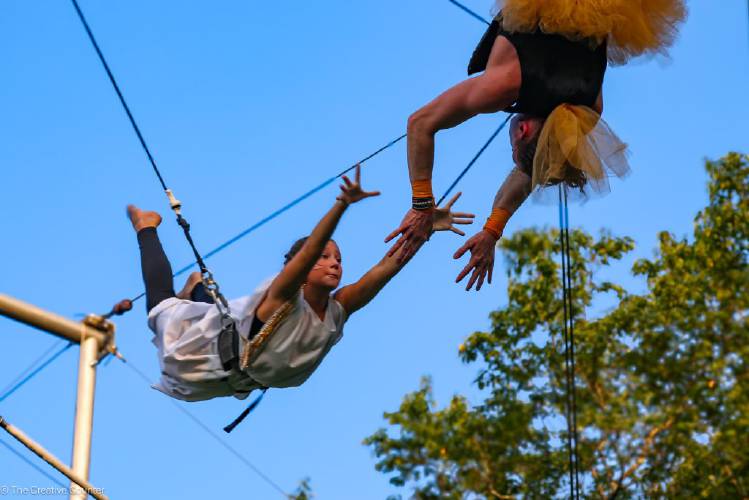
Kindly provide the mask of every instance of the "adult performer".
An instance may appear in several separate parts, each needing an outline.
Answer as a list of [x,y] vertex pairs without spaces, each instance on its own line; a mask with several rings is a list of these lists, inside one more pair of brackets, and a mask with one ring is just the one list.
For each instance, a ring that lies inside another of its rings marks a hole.
[[453,256],[457,259],[470,250],[471,259],[455,280],[459,282],[471,273],[466,289],[480,289],[486,277],[491,284],[495,247],[509,218],[534,189],[562,183],[568,188],[584,192],[605,190],[608,172],[621,176],[628,170],[625,154],[626,147],[599,117],[603,109],[602,86],[607,63],[623,64],[633,57],[663,53],[675,38],[677,26],[687,16],[683,0],[506,0],[475,50],[468,67],[469,75],[483,71],[481,75],[459,83],[410,116],[408,123],[408,165],[414,203],[399,226],[385,241],[400,237],[391,250],[391,256],[402,247],[400,258],[407,259],[430,236],[434,203],[431,180],[434,160],[434,136],[438,131],[456,126],[478,114],[504,111],[518,113],[512,120],[510,130],[514,166],[495,197],[491,214],[483,230],[468,240]]

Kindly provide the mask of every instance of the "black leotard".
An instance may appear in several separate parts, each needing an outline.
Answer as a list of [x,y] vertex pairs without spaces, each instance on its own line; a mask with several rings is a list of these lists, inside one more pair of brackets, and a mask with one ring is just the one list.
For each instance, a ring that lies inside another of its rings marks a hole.
[[512,43],[517,52],[521,69],[522,81],[518,99],[515,104],[504,111],[524,113],[536,116],[546,117],[559,105],[565,103],[576,105],[594,106],[601,89],[607,64],[606,46],[605,42],[593,48],[588,40],[572,41],[559,35],[546,34],[539,31],[532,33],[510,33],[503,29],[501,12],[490,25],[472,55],[468,68],[469,75],[485,70],[496,36],[504,36]]

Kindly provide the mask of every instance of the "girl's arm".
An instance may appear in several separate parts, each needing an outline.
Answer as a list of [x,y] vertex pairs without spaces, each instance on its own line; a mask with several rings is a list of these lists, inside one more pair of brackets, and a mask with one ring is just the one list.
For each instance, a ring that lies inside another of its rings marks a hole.
[[340,289],[335,295],[335,299],[342,305],[348,316],[360,309],[370,302],[390,280],[394,276],[403,268],[410,259],[402,262],[400,262],[397,255],[389,256],[386,254],[379,263],[373,267],[356,282]]
[[361,189],[360,182],[360,166],[356,166],[355,183],[347,177],[343,176],[344,185],[340,185],[342,193],[337,197],[336,202],[316,226],[298,253],[286,264],[281,272],[272,282],[264,299],[258,307],[257,314],[261,321],[265,321],[282,305],[294,297],[304,283],[309,273],[320,257],[327,243],[331,238],[343,214],[350,204],[355,203],[366,198],[379,195],[379,192],[366,192]]
[[[382,259],[356,282],[342,288],[335,294],[335,298],[344,308],[349,316],[370,302],[399,271],[410,261],[411,257],[401,262],[398,254],[392,255],[386,254]],[[462,194],[458,193],[444,208],[435,209],[433,213],[433,231],[450,230],[464,237],[465,233],[455,227],[454,224],[472,224],[474,215],[466,213],[451,213],[451,207]],[[421,245],[415,250],[418,251]]]

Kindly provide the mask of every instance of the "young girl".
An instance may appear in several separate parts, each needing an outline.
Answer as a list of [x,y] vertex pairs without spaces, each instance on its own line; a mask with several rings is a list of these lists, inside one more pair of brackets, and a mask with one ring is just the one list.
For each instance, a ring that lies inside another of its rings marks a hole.
[[[351,315],[371,301],[405,263],[386,256],[358,281],[331,294],[339,285],[342,275],[342,261],[339,247],[331,238],[340,218],[350,205],[380,193],[363,191],[360,185],[360,170],[357,166],[354,183],[344,176],[340,194],[333,206],[308,236],[295,243],[285,257],[284,267],[279,274],[256,289],[253,294],[228,302],[235,321],[239,345],[238,360],[230,366],[221,356],[218,339],[223,327],[220,314],[202,285],[200,273],[193,273],[180,293],[174,293],[171,267],[159,241],[156,230],[162,219],[156,212],[143,211],[132,205],[128,206],[128,215],[136,232],[140,249],[143,278],[145,283],[149,327],[156,333],[153,342],[157,346],[161,370],[161,380],[153,387],[170,396],[184,401],[196,401],[231,395],[243,400],[253,390],[258,388],[299,386],[310,376],[330,350],[341,339],[344,324]],[[463,235],[453,224],[472,224],[473,214],[450,212],[458,194],[444,208],[433,211],[433,230],[448,230]]]
[[407,259],[429,235],[434,201],[431,182],[434,159],[434,136],[439,131],[456,126],[478,114],[503,111],[519,113],[512,121],[510,136],[515,166],[495,197],[492,212],[483,230],[468,241],[453,257],[458,258],[470,249],[472,258],[455,281],[460,281],[472,271],[466,290],[476,283],[479,290],[486,276],[491,280],[495,246],[509,218],[534,188],[564,183],[568,187],[579,190],[606,191],[608,171],[620,177],[628,171],[624,145],[599,117],[603,109],[602,86],[607,63],[623,64],[633,57],[664,52],[675,38],[677,25],[685,18],[686,11],[683,0],[503,0],[500,11],[483,36],[469,63],[468,74],[483,73],[456,85],[413,114],[408,121],[408,164],[413,194],[413,205],[398,229],[389,235],[386,241],[402,235],[391,251],[391,255],[402,248],[400,259]]

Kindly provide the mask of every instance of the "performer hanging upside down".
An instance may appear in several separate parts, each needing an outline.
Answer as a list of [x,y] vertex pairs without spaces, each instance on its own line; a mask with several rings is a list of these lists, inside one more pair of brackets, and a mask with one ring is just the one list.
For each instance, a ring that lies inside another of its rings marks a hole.
[[568,192],[606,191],[609,172],[620,177],[627,172],[626,147],[599,117],[603,109],[602,86],[607,63],[623,64],[633,57],[665,52],[675,38],[677,25],[687,16],[683,0],[506,0],[475,50],[468,66],[469,75],[483,71],[481,75],[464,81],[448,90],[412,115],[408,123],[408,164],[414,203],[400,225],[385,241],[401,236],[392,248],[390,255],[401,249],[400,258],[407,259],[430,236],[434,203],[431,180],[434,160],[434,136],[438,131],[456,126],[478,114],[504,111],[518,113],[512,120],[510,130],[514,166],[496,195],[491,214],[483,230],[468,240],[453,256],[457,259],[470,250],[472,258],[458,276],[456,283],[472,272],[465,290],[480,289],[486,277],[491,284],[495,247],[508,220],[533,190],[563,183]]
[[[407,261],[386,256],[359,280],[332,293],[339,285],[343,273],[340,248],[331,238],[340,219],[350,205],[380,193],[363,191],[360,185],[360,171],[358,167],[354,182],[344,176],[340,194],[333,206],[316,226],[310,235],[297,241],[285,256],[285,264],[279,274],[256,289],[253,294],[229,302],[239,337],[238,363],[228,367],[219,352],[217,340],[222,329],[220,314],[203,286],[200,273],[192,273],[181,293],[174,293],[171,267],[159,241],[156,230],[162,219],[158,213],[128,206],[128,215],[136,232],[140,249],[143,278],[145,283],[149,326],[155,333],[153,343],[157,346],[161,370],[161,380],[153,387],[172,397],[187,401],[195,401],[233,395],[242,400],[256,388],[299,386],[310,376],[330,350],[341,338],[344,324],[351,315],[371,301]],[[472,224],[473,214],[450,212],[458,193],[445,207],[431,212],[433,231],[448,230],[463,234],[454,224]]]

